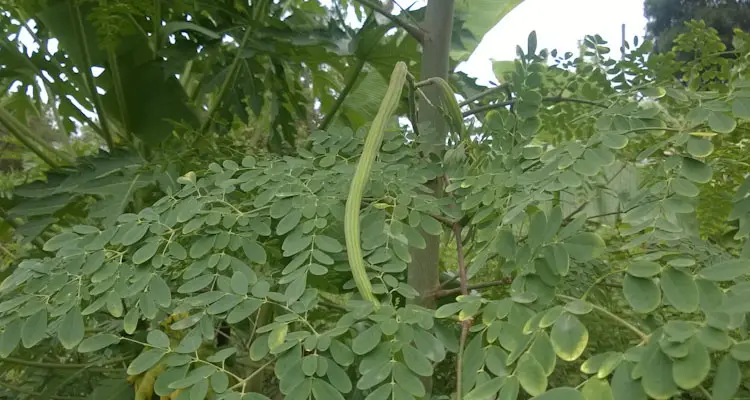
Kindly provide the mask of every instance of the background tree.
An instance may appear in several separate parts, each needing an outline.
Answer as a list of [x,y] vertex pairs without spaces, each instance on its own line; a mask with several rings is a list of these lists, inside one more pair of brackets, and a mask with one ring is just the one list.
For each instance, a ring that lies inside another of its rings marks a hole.
[[743,0],[646,0],[644,4],[644,12],[648,20],[647,29],[647,37],[653,39],[655,44],[655,52],[666,52],[671,50],[674,42],[678,35],[687,31],[685,23],[693,19],[704,21],[708,27],[716,29],[722,41],[729,50],[734,48],[732,43],[733,29],[737,28],[746,31],[750,31],[750,2]]

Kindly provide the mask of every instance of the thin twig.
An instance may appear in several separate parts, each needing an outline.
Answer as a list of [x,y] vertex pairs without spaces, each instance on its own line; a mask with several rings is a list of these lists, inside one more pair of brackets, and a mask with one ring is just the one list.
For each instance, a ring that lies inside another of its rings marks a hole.
[[[612,319],[618,322],[633,332],[637,334],[644,343],[649,340],[649,335],[642,331],[634,325],[625,320],[611,312],[605,308],[590,302],[588,302],[594,309],[608,316]],[[570,296],[562,295],[556,295],[556,297],[566,300],[572,301],[581,299]]]
[[[481,283],[476,284],[468,285],[467,290],[477,290],[489,288],[497,286],[507,285],[511,283],[512,279],[510,278],[506,278],[504,279]],[[439,290],[434,293],[435,297],[438,298],[449,296],[454,294],[461,293],[461,288],[455,288],[453,289],[449,289]]]
[[[582,211],[591,201],[587,201],[583,203],[566,217],[562,221],[569,221],[576,215]],[[607,186],[626,168],[629,164],[627,163],[623,163],[623,166],[611,177],[606,181],[605,186]],[[587,218],[592,219],[598,217],[620,214],[620,211],[613,213],[608,213],[605,215],[604,214]]]
[[459,103],[459,106],[463,107],[494,93],[494,92],[504,90],[506,86],[501,84],[500,86],[493,87],[483,91]]
[[[459,400],[463,399],[462,386],[462,374],[463,370],[462,366],[463,358],[463,354],[465,347],[469,329],[472,322],[471,318],[468,318],[461,322],[462,328],[459,345],[459,350],[457,355],[456,376],[456,399]],[[454,222],[453,226],[453,230],[456,241],[458,266],[459,270],[459,276],[460,290],[463,295],[468,295],[468,289],[467,274],[463,251],[462,237],[461,236],[462,228],[460,224]]]
[[[574,98],[569,98],[557,96],[553,97],[547,97],[542,99],[543,102],[555,103],[566,102],[570,102],[590,105],[605,108],[610,108],[607,105],[589,100]],[[519,100],[514,99],[508,101],[486,105],[474,108],[463,113],[464,118],[470,116],[486,111],[502,108],[514,104]],[[655,130],[657,128],[651,128]]]
[[389,19],[395,25],[402,28],[413,37],[421,44],[425,41],[425,33],[418,27],[411,24],[396,15],[392,14],[377,3],[370,0],[355,0],[358,2]]

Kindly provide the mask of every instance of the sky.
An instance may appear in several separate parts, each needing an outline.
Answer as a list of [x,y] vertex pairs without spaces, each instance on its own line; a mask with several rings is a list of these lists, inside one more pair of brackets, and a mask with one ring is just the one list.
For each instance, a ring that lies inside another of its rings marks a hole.
[[586,35],[598,34],[610,44],[612,57],[619,56],[622,24],[626,25],[626,40],[632,45],[634,36],[638,36],[641,41],[645,33],[646,19],[643,15],[643,0],[525,0],[502,19],[500,23],[487,33],[476,50],[465,64],[461,65],[458,69],[476,78],[482,83],[494,80],[492,69],[492,60],[514,60],[516,44],[526,48],[528,34],[533,30],[537,33],[538,48],[556,49],[560,52],[571,51],[577,54],[578,42]]

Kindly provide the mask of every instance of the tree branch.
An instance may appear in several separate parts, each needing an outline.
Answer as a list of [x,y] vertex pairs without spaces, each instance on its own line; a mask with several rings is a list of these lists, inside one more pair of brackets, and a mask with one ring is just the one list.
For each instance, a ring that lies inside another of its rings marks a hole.
[[[558,96],[553,97],[547,97],[542,99],[543,102],[553,103],[568,102],[591,105],[603,108],[610,108],[607,105],[589,100],[574,98],[569,98]],[[486,105],[474,108],[463,113],[463,116],[466,117],[486,111],[502,108],[514,104],[519,100],[515,99],[508,101]],[[655,130],[661,128],[651,128]]]
[[490,88],[479,93],[474,96],[470,97],[463,101],[459,103],[459,106],[462,107],[470,104],[475,101],[479,100],[494,93],[497,91],[503,90],[508,86],[504,85],[494,87]]
[[392,14],[374,1],[368,0],[356,0],[356,1],[389,19],[392,22],[397,26],[403,29],[417,40],[421,45],[425,39],[425,33],[419,28],[405,21],[398,16]]
[[[507,285],[511,283],[512,279],[510,278],[505,278],[505,279],[475,284],[469,285],[467,287],[468,290],[477,290],[489,288],[497,286]],[[461,288],[455,288],[453,289],[449,289],[439,290],[434,293],[435,297],[438,298],[449,296],[454,294],[461,293]]]

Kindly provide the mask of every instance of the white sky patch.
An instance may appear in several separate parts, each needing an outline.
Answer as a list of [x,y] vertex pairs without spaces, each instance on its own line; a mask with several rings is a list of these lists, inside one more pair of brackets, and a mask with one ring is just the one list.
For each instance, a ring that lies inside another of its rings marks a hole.
[[531,31],[537,31],[538,50],[545,48],[563,53],[567,51],[578,53],[578,41],[589,35],[599,34],[610,45],[612,57],[619,58],[622,24],[626,25],[625,39],[632,45],[634,36],[638,36],[640,41],[645,33],[646,19],[643,15],[643,0],[526,0],[509,13],[500,23],[487,33],[469,60],[459,66],[458,70],[478,79],[481,85],[495,80],[492,70],[492,60],[504,61],[516,59],[516,45],[520,45],[525,52],[528,36]]

